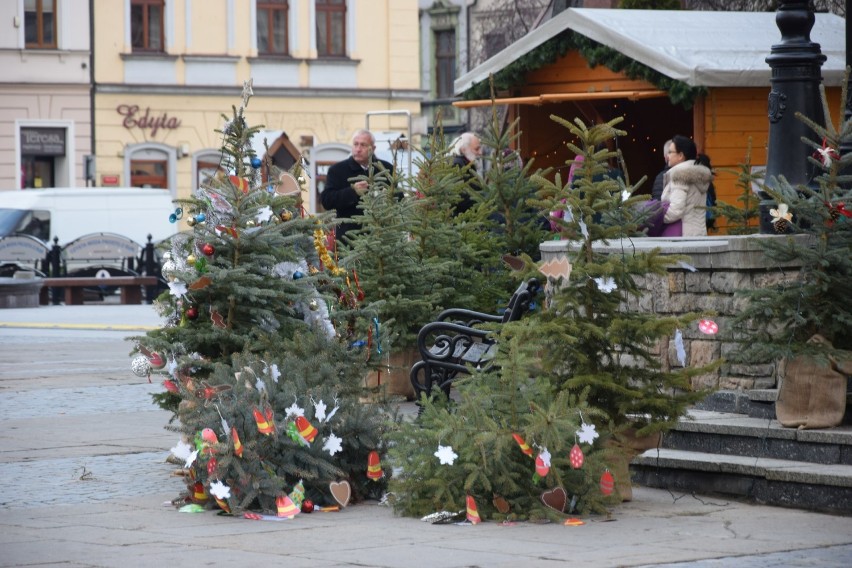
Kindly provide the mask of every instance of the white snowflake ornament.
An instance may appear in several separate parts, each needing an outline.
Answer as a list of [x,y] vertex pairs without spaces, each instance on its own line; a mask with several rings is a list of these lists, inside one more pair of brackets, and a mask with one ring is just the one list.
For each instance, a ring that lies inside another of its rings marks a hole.
[[230,487],[229,487],[220,481],[216,480],[216,481],[211,482],[209,491],[212,495],[218,499],[223,500],[230,498]]
[[453,450],[451,446],[443,446],[439,444],[438,449],[434,454],[439,460],[441,465],[453,465],[454,461],[458,456]]
[[187,292],[187,284],[178,280],[173,280],[168,283],[171,295],[180,298],[185,297]]
[[336,453],[342,450],[342,439],[338,437],[332,432],[325,441],[323,445],[322,449],[328,452],[332,457]]
[[594,424],[590,424],[582,423],[581,429],[578,433],[578,438],[580,442],[585,443],[591,445],[594,441],[600,435],[596,432],[596,428]]
[[674,341],[675,341],[676,354],[681,366],[686,367],[686,355],[682,332],[680,329],[677,329],[675,335]]
[[618,288],[617,285],[612,277],[601,277],[599,278],[595,278],[594,280],[599,290],[605,293],[609,293]]
[[315,408],[314,415],[317,421],[322,422],[326,419],[326,412],[327,406],[322,399],[318,402],[315,402],[314,405]]
[[291,406],[287,408],[285,412],[287,417],[293,416],[296,417],[300,416],[304,416],[305,412],[303,408],[299,407],[295,400]]

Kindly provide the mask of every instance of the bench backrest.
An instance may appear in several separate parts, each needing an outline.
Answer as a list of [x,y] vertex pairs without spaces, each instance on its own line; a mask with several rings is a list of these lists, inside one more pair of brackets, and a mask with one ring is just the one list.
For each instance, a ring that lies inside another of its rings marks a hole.
[[537,279],[532,278],[521,283],[514,293],[506,307],[501,323],[505,323],[518,320],[530,309],[530,305],[541,288]]

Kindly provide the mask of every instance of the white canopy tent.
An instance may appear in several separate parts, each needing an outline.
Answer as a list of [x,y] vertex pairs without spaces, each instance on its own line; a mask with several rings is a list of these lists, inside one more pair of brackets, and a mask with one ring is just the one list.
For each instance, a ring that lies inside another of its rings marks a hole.
[[[572,30],[621,53],[669,77],[695,87],[747,87],[770,86],[771,71],[766,61],[772,46],[781,42],[781,34],[776,24],[776,12],[731,12],[595,9],[569,8],[544,23],[519,40],[455,81],[454,86],[456,94],[460,94],[567,29]],[[821,69],[826,86],[839,86],[843,80],[845,64],[845,19],[833,14],[817,13],[810,40],[818,43],[827,59]]]

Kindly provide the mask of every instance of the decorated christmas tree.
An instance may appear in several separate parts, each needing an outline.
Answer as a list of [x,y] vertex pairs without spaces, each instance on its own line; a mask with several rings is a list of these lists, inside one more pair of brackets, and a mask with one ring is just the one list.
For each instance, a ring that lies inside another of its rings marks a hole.
[[173,218],[188,217],[191,230],[173,237],[162,269],[170,288],[155,303],[166,324],[137,339],[139,355],[133,362],[135,373],[163,375],[166,391],[155,400],[175,413],[171,428],[181,435],[172,453],[185,463],[187,490],[175,502],[182,505],[218,507],[233,513],[251,511],[292,517],[306,498],[320,505],[345,506],[350,500],[380,495],[384,481],[380,461],[385,448],[381,439],[387,417],[375,404],[359,404],[367,352],[371,347],[370,322],[358,310],[357,290],[346,272],[336,264],[325,247],[326,219],[306,215],[297,202],[302,171],[279,172],[254,155],[250,141],[259,128],[247,126],[244,112],[252,91],[247,83],[242,105],[224,118],[221,173],[206,181],[192,197],[179,203]]
[[[778,263],[779,278],[772,285],[741,293],[747,301],[735,324],[735,328],[744,332],[739,337],[742,341],[740,349],[732,355],[738,361],[763,363],[803,355],[814,357],[825,368],[830,359],[852,361],[852,312],[849,301],[849,288],[852,277],[852,177],[852,154],[841,155],[841,146],[852,141],[852,121],[843,120],[844,108],[839,109],[838,125],[833,124],[823,89],[820,85],[826,126],[797,114],[814,132],[815,140],[803,138],[803,142],[815,150],[809,161],[818,173],[811,184],[794,187],[781,177],[765,189],[778,204],[771,212],[774,230],[785,237],[760,240],[767,258]],[[785,266],[801,267],[785,275]],[[846,81],[840,101],[846,101]],[[818,335],[825,341],[811,341]]]

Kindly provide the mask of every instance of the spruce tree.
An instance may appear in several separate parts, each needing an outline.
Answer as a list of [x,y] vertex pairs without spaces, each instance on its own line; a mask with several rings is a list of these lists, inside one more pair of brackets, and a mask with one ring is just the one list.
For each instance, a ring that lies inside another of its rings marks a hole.
[[[627,134],[616,128],[621,118],[590,126],[575,118],[573,123],[554,116],[555,121],[568,129],[578,144],[566,144],[575,154],[585,157],[572,185],[563,185],[559,175],[553,180],[540,175],[536,178],[546,193],[553,196],[552,209],[559,205],[567,210],[565,217],[559,221],[568,240],[567,259],[571,265],[570,277],[556,283],[548,308],[528,324],[528,339],[540,346],[543,370],[553,383],[555,389],[587,394],[589,403],[605,413],[615,436],[628,429],[645,436],[674,426],[690,404],[699,400],[704,393],[691,391],[690,377],[707,372],[709,367],[667,370],[656,350],[662,339],[681,336],[698,314],[691,313],[678,317],[664,317],[637,309],[642,291],[639,284],[648,275],[666,275],[667,267],[680,259],[661,255],[659,249],[635,250],[628,237],[638,231],[638,205],[645,196],[632,195],[643,180],[632,186],[627,180],[609,178],[607,161],[617,155],[603,146],[608,139]],[[623,253],[605,253],[598,249],[601,245],[621,242]]]
[[[841,145],[852,140],[852,121],[843,121],[844,109],[841,105],[837,126],[833,124],[824,89],[820,86],[826,126],[822,126],[807,117],[797,114],[813,131],[815,139],[802,138],[803,142],[814,149],[814,155],[808,159],[818,173],[811,185],[792,186],[782,176],[767,190],[777,203],[772,212],[774,230],[786,236],[765,238],[759,241],[767,258],[778,263],[778,282],[762,288],[742,291],[743,309],[734,322],[734,328],[742,331],[740,348],[732,356],[733,360],[763,363],[807,354],[826,364],[829,356],[841,360],[852,360],[852,336],[849,332],[852,316],[849,301],[849,284],[852,279],[852,188],[852,154],[840,155]],[[808,342],[816,333],[824,337],[829,343]],[[800,267],[784,276],[784,265]],[[846,85],[845,81],[841,101],[846,101]]]
[[[171,429],[183,435],[174,451],[186,460],[188,490],[175,502],[215,507],[211,494],[227,490],[230,496],[218,499],[220,507],[235,513],[250,509],[274,513],[281,499],[290,494],[296,501],[304,492],[322,504],[331,504],[330,483],[348,482],[355,499],[379,495],[384,481],[377,475],[366,477],[370,452],[384,453],[382,434],[387,416],[375,405],[358,403],[365,367],[364,345],[370,323],[357,308],[357,290],[325,248],[326,218],[304,215],[294,197],[278,194],[279,171],[271,167],[264,181],[262,161],[254,154],[249,140],[260,128],[248,126],[243,112],[251,91],[229,117],[224,116],[221,174],[209,179],[191,198],[180,202],[174,217],[188,216],[192,230],[173,237],[163,269],[170,288],[155,303],[166,325],[136,339],[142,360],[134,359],[134,371],[152,371],[165,376],[166,392],[154,398],[175,413]],[[297,165],[291,182],[302,177]]]
[[752,140],[750,136],[744,162],[740,163],[736,170],[731,169],[726,171],[737,176],[736,186],[740,191],[738,198],[739,205],[733,205],[720,200],[716,206],[709,209],[716,218],[725,217],[726,221],[725,229],[728,234],[737,235],[752,234],[758,231],[757,223],[760,217],[759,204],[759,198],[753,188],[755,184],[765,191],[762,171],[754,171],[751,163],[752,147]]

